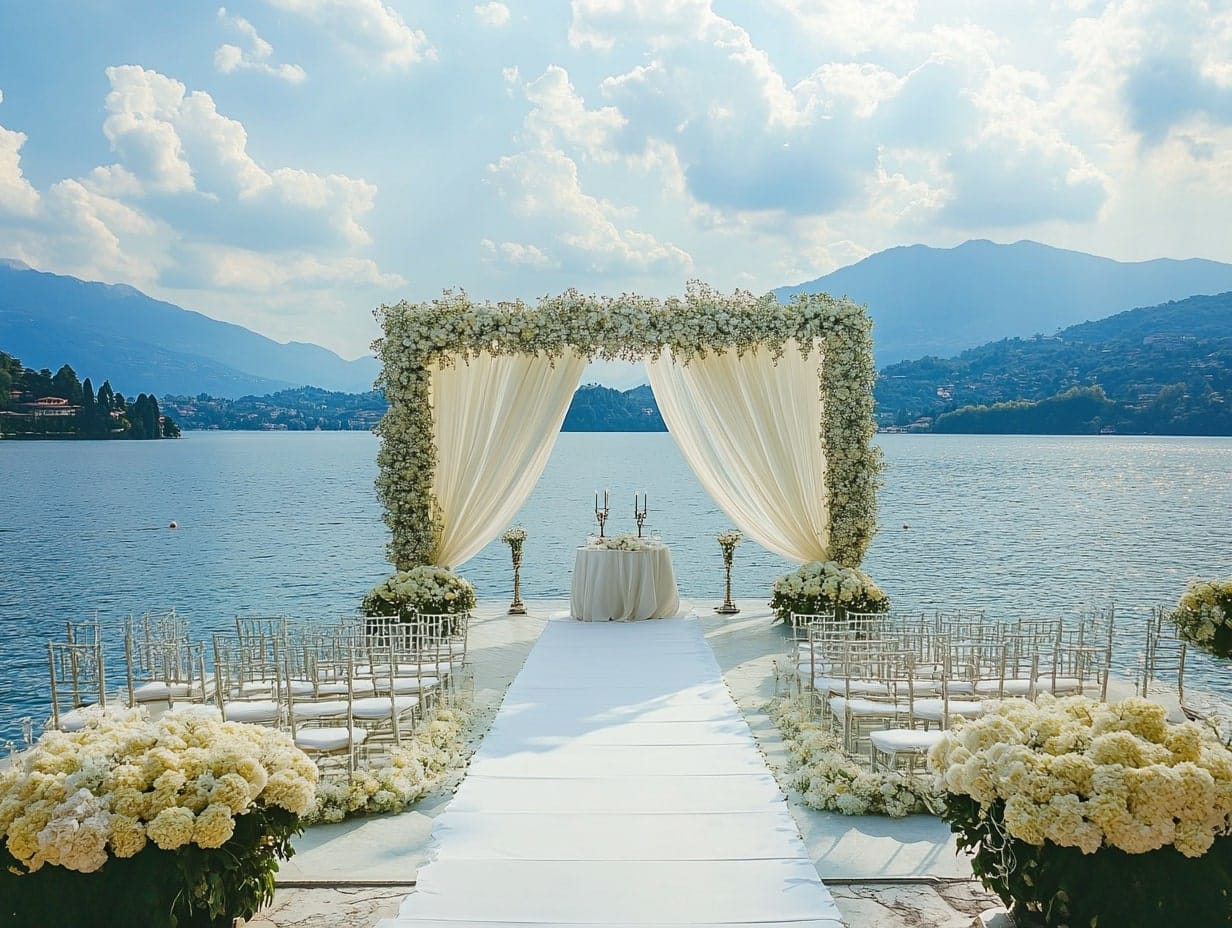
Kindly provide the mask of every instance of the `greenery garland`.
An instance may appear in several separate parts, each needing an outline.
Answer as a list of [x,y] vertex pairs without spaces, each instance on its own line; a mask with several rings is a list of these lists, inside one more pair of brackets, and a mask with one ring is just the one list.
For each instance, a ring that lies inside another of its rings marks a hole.
[[437,562],[442,528],[432,489],[438,454],[435,444],[430,392],[432,372],[487,352],[502,356],[525,353],[557,358],[568,349],[593,358],[635,360],[670,350],[682,363],[728,349],[741,353],[763,345],[778,359],[793,341],[805,356],[820,344],[823,361],[818,383],[824,414],[818,435],[826,458],[826,490],[830,514],[830,558],[844,565],[858,566],[875,532],[876,492],[882,462],[879,449],[872,445],[874,368],[870,319],[862,306],[824,294],[797,294],[789,305],[780,304],[771,293],[760,297],[741,291],[725,296],[699,282],[690,282],[684,298],[661,300],[628,294],[617,297],[585,296],[574,290],[543,299],[533,308],[521,302],[475,303],[462,291],[448,291],[430,303],[383,305],[375,311],[384,333],[372,346],[383,367],[376,385],[384,391],[391,407],[376,429],[382,439],[376,488],[391,532],[389,559],[400,570]]

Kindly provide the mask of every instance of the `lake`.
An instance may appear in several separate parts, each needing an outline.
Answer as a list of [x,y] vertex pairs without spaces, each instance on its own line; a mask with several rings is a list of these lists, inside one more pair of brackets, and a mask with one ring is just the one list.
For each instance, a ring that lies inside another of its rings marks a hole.
[[[122,619],[129,614],[173,608],[188,615],[201,635],[231,627],[236,614],[284,613],[305,620],[353,612],[364,592],[388,574],[387,537],[374,489],[378,440],[368,433],[188,432],[180,442],[0,442],[5,501],[0,517],[0,739],[15,737],[21,715],[46,715],[46,641],[64,636],[64,622],[98,617],[114,628],[110,678],[122,683]],[[879,500],[880,528],[864,564],[898,608],[984,608],[991,617],[1066,614],[1114,601],[1119,609],[1117,665],[1132,671],[1140,651],[1141,607],[1174,605],[1189,578],[1232,576],[1228,514],[1232,509],[1232,438],[1203,438],[879,435],[888,464]],[[521,588],[525,599],[567,599],[574,548],[593,529],[593,492],[610,489],[613,501],[608,533],[633,532],[632,494],[645,489],[651,500],[647,530],[657,529],[671,548],[682,596],[705,608],[722,602],[723,567],[715,535],[731,524],[703,492],[667,434],[563,433],[542,480],[516,520],[528,530]],[[736,550],[733,596],[767,600],[774,578],[794,566],[747,541]],[[483,599],[509,601],[512,583],[508,548],[497,540],[461,568]],[[1230,693],[1226,670],[1199,656],[1193,663],[1193,680]]]

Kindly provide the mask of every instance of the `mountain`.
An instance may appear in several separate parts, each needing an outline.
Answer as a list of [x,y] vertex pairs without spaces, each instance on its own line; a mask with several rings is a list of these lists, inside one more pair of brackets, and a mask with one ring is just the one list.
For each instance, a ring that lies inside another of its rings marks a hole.
[[648,431],[667,431],[651,388],[645,384],[623,391],[596,384],[584,384],[576,390],[562,425],[562,431],[570,432],[611,431],[643,432]]
[[967,350],[950,359],[928,358],[889,365],[880,372],[876,388],[879,423],[903,426],[922,417],[935,418],[938,431],[947,419],[949,431],[1035,431],[1037,424],[1065,419],[1081,432],[1083,424],[1094,422],[1093,409],[1100,408],[1103,424],[1121,430],[1165,434],[1230,434],[1232,424],[1232,291],[1124,311],[1100,320],[1069,327],[1052,336],[1004,339]]
[[878,367],[898,361],[929,355],[948,358],[967,348],[1010,336],[1044,334],[1134,307],[1149,306],[1200,294],[1212,294],[1232,290],[1232,264],[1198,259],[1180,260],[1164,259],[1127,263],[1025,241],[1007,245],[977,239],[947,250],[917,245],[887,249],[816,280],[773,291],[784,302],[797,292],[828,292],[866,305],[874,322],[874,349]]
[[105,371],[117,390],[185,394],[205,393],[226,397],[268,393],[305,385],[356,393],[370,391],[380,366],[373,357],[349,362],[319,346],[301,343],[283,344],[243,328],[150,297],[129,286],[97,283],[36,271],[14,260],[0,261],[0,348],[20,358],[27,367],[56,369],[67,362],[83,377]]

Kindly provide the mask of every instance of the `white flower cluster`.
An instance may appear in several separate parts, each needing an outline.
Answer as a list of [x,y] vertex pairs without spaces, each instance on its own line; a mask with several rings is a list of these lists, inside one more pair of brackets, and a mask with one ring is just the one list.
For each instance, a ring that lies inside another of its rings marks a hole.
[[1135,855],[1170,845],[1190,858],[1204,854],[1217,836],[1232,832],[1232,752],[1196,723],[1169,724],[1164,706],[1138,697],[1107,705],[1081,696],[1058,699],[1044,696],[1037,702],[1006,699],[977,719],[958,723],[931,752],[928,765],[941,776],[946,791],[971,797],[986,808],[1003,801],[1005,827],[1010,835],[1032,845],[1052,844],[1078,848],[1089,854],[1106,845]]
[[515,526],[506,530],[502,537],[503,542],[510,545],[521,545],[525,540],[527,536],[526,530],[519,526]]
[[9,852],[32,873],[47,863],[82,872],[98,871],[110,856],[132,858],[150,842],[167,851],[190,844],[218,849],[234,835],[236,817],[263,807],[277,806],[300,816],[313,806],[318,768],[285,734],[261,727],[222,721],[216,710],[200,707],[175,708],[152,722],[143,709],[86,710],[88,723],[78,732],[50,731],[0,775],[0,833]]
[[409,609],[431,614],[453,613],[460,614],[474,610],[476,603],[476,593],[472,584],[460,576],[442,567],[425,565],[406,571],[399,571],[372,589],[363,599],[360,610],[367,616],[390,616]]
[[804,717],[798,700],[788,699],[771,705],[771,715],[783,735],[790,752],[787,773],[790,785],[802,792],[805,803],[812,808],[849,815],[883,814],[892,817],[901,817],[926,810],[936,804],[939,796],[932,778],[914,778],[896,771],[869,770],[860,766],[844,752],[835,736],[811,718]]
[[510,546],[512,556],[515,562],[520,562],[524,544],[527,537],[527,533],[525,529],[519,526],[515,526],[506,530],[502,536],[502,541]]
[[733,550],[741,541],[743,537],[741,532],[735,529],[731,529],[717,534],[717,540],[720,546],[726,551]]
[[1191,581],[1169,618],[1175,623],[1182,638],[1208,651],[1224,657],[1232,656],[1232,579]]
[[420,726],[408,740],[407,746],[390,751],[389,764],[375,770],[359,771],[347,781],[322,780],[317,787],[315,806],[305,817],[306,822],[338,822],[351,815],[400,812],[436,788],[450,771],[461,766],[465,759],[462,735],[469,722],[469,713],[459,706],[434,708],[426,724]]
[[662,543],[652,538],[640,538],[634,534],[629,533],[618,535],[591,539],[588,546],[606,550],[629,551],[643,551],[656,549],[662,547]]
[[851,612],[886,612],[889,608],[889,599],[868,574],[858,568],[843,566],[833,561],[806,563],[796,570],[780,577],[774,583],[770,605],[779,619],[788,620],[791,613],[810,614],[828,612],[840,607]]
[[377,489],[391,533],[390,560],[401,569],[436,561],[441,528],[432,488],[438,463],[430,397],[431,371],[481,353],[561,355],[567,349],[591,357],[634,360],[669,350],[684,363],[714,351],[746,351],[764,345],[779,357],[793,340],[805,354],[820,344],[824,361],[818,385],[826,414],[818,435],[826,456],[826,490],[831,512],[829,557],[843,564],[859,564],[875,530],[875,493],[882,464],[879,450],[872,445],[874,368],[870,320],[862,306],[822,294],[800,294],[789,304],[780,304],[771,293],[761,297],[739,291],[725,296],[697,282],[690,282],[684,299],[657,300],[628,294],[617,297],[589,297],[572,290],[531,307],[521,302],[473,303],[464,292],[449,291],[430,303],[382,306],[375,312],[385,334],[372,345],[384,368],[377,383],[392,406],[376,430],[382,438]]

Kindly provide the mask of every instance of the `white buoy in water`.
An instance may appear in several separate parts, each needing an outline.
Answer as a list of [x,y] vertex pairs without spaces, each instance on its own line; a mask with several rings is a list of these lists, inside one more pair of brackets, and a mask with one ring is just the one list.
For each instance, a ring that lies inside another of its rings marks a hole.
[[173,520],[169,523],[169,529],[174,529],[178,528],[177,522]]

